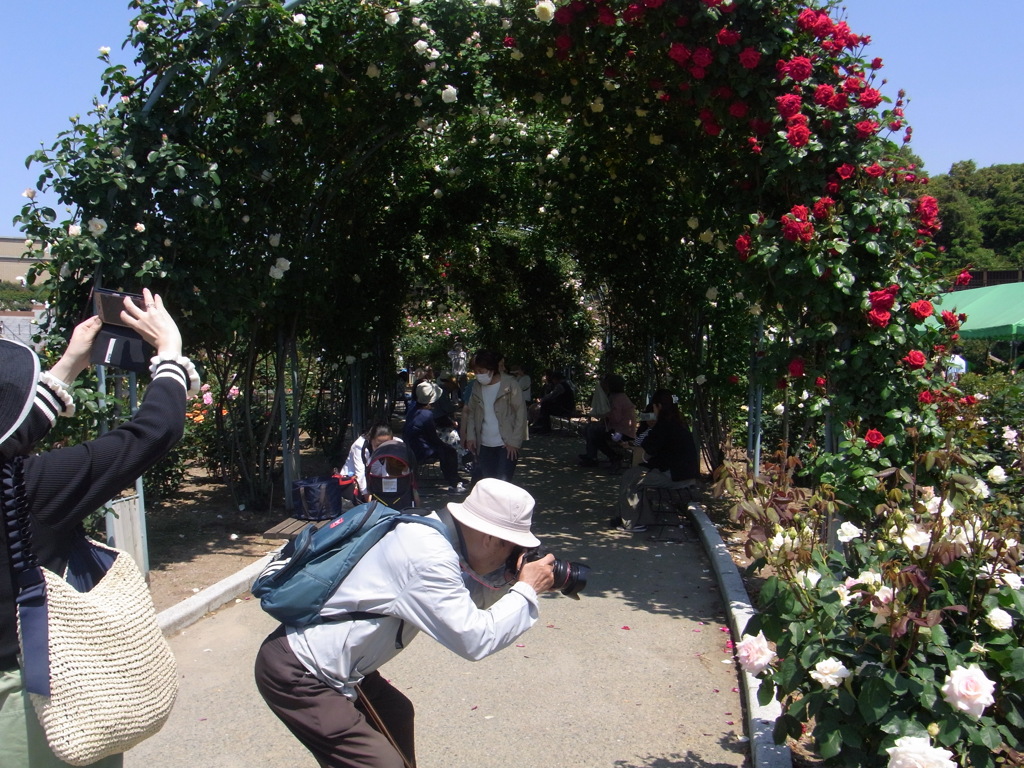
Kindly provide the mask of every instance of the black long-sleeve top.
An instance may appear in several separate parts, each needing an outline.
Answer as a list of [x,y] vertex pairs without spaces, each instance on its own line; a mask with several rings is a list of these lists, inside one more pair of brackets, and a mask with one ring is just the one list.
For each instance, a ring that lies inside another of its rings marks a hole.
[[657,421],[643,441],[642,446],[648,457],[644,464],[651,468],[669,472],[673,481],[696,479],[699,475],[699,456],[690,430],[682,422],[672,421]]
[[[178,375],[162,375],[160,367],[147,388],[143,402],[131,420],[92,441],[26,457],[23,464],[26,492],[32,527],[32,549],[42,566],[61,574],[65,569],[74,532],[85,518],[130,485],[147,469],[166,454],[183,436],[186,393]],[[0,671],[17,668],[18,643],[16,625],[15,594],[7,546],[0,548]],[[182,369],[175,362],[161,365]]]

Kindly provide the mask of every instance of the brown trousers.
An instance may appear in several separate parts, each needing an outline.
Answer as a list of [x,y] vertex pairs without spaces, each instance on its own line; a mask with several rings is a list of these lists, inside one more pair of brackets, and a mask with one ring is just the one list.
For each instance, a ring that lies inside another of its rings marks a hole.
[[353,702],[308,672],[292,651],[282,626],[264,640],[255,661],[255,675],[257,687],[269,707],[324,768],[403,768],[402,758],[386,737],[379,732],[365,711],[362,696],[368,699],[411,765],[415,765],[414,742],[414,711],[412,703],[375,671],[366,676],[360,684],[361,696],[359,701]]

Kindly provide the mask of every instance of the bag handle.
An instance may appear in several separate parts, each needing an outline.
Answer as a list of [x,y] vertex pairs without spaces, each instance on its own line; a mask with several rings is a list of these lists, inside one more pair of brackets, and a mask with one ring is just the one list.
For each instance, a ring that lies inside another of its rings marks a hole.
[[46,600],[46,582],[40,566],[31,546],[31,525],[28,511],[23,471],[23,456],[17,456],[3,465],[2,480],[2,502],[6,537],[17,588],[16,606],[21,637],[23,677],[25,691],[46,696],[50,695],[48,612]]

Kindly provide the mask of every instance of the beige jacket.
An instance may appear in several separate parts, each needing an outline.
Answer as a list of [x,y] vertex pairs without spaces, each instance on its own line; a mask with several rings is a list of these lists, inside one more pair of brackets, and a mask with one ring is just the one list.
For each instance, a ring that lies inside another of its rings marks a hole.
[[[501,379],[497,385],[500,389],[495,401],[494,407],[498,422],[500,435],[505,445],[517,448],[521,448],[526,432],[526,408],[521,389],[515,377],[507,374],[501,374]],[[484,406],[481,390],[482,385],[475,383],[472,389],[472,393],[463,418],[461,428],[461,437],[464,444],[468,440],[475,442],[478,448],[481,444],[484,417],[483,410]]]

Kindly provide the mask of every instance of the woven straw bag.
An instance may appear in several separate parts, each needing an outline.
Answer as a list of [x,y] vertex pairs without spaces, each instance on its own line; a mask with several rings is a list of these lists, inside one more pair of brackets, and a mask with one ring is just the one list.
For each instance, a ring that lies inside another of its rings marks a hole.
[[79,592],[57,574],[44,569],[49,617],[50,695],[29,694],[55,756],[72,765],[87,765],[109,755],[124,752],[159,731],[169,716],[177,694],[178,678],[174,656],[158,625],[154,605],[141,572],[128,554],[90,540],[91,546],[117,554],[108,572],[87,592]]

